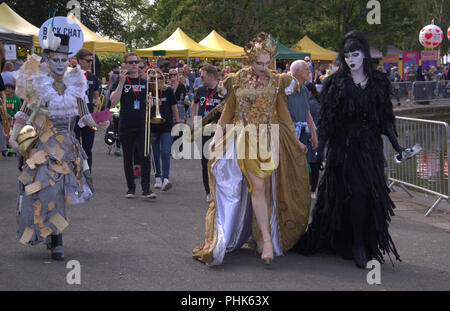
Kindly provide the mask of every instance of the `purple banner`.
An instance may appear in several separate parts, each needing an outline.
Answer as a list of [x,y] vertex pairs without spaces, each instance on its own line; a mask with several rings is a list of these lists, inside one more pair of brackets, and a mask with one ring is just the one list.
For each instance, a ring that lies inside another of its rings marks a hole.
[[403,64],[403,70],[404,76],[406,76],[407,68],[413,64],[415,64],[416,71],[419,65],[419,52],[403,52],[403,58],[402,56]]

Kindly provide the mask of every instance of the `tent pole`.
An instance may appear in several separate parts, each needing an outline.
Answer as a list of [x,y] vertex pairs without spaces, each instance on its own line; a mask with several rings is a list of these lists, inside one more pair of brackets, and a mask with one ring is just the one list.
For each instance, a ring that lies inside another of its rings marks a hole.
[[95,53],[95,49],[93,52],[93,68],[92,69],[94,76],[96,76],[95,67],[95,58],[96,60]]
[[190,68],[190,58],[188,55],[187,59],[187,63]]
[[223,71],[225,68],[225,58],[223,58]]

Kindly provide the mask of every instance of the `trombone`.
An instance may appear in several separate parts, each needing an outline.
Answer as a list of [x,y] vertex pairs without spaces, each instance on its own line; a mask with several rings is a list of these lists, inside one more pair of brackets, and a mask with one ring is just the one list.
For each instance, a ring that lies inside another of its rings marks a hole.
[[[158,71],[152,67],[147,70],[146,77],[147,82],[146,88],[149,93],[146,99],[146,106],[145,129],[145,137],[144,156],[146,157],[151,154],[151,133],[150,128],[151,123],[156,124],[163,124],[166,120],[161,117],[159,106],[159,91],[160,87],[158,81]],[[155,110],[155,117],[151,118],[151,109],[152,105],[148,102],[150,101],[156,105]],[[149,87],[150,83],[152,86],[151,90]],[[155,96],[153,96],[153,89],[155,93]],[[152,167],[154,164],[152,161]],[[161,75],[163,73],[159,72]]]

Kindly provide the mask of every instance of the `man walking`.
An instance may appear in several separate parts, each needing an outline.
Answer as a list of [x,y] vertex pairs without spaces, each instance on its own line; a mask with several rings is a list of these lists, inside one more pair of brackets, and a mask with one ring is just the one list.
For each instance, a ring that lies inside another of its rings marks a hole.
[[[98,79],[91,71],[93,59],[93,53],[87,49],[81,48],[76,55],[77,61],[85,76],[87,81],[88,89],[85,100],[90,113],[93,113],[95,104],[99,99],[99,84]],[[85,152],[88,157],[88,165],[92,173],[92,150],[94,142],[95,136],[95,130],[87,126],[80,128],[77,122],[74,129],[76,137],[81,144]]]
[[141,165],[141,180],[142,194],[144,198],[152,199],[156,198],[156,194],[153,193],[150,188],[150,161],[149,157],[144,157],[145,135],[145,123],[147,96],[148,91],[146,86],[147,81],[139,76],[138,68],[139,60],[137,54],[132,52],[125,54],[124,59],[125,64],[121,69],[119,75],[119,79],[112,88],[111,102],[114,107],[120,100],[121,106],[120,112],[119,133],[120,141],[122,145],[123,151],[124,170],[128,188],[125,198],[134,198],[135,194],[135,178],[133,170],[133,156],[136,143]]
[[[217,69],[211,65],[205,65],[201,71],[201,77],[204,85],[198,89],[194,98],[194,103],[192,109],[192,115],[195,116],[203,117],[213,109],[217,109],[218,113],[207,122],[210,123],[215,123],[219,120],[223,107],[222,103],[223,98],[217,91],[217,87],[219,80],[219,75]],[[206,194],[206,201],[210,202],[210,192],[208,174],[208,167],[207,167],[209,156],[207,156],[203,153],[209,148],[205,148],[205,144],[209,145],[209,141],[215,134],[214,132],[209,135],[203,135],[202,138],[202,160],[201,158],[203,182]]]
[[291,65],[291,74],[298,80],[300,87],[299,91],[289,96],[288,97],[288,108],[297,131],[297,135],[301,142],[306,145],[308,144],[308,137],[313,149],[318,148],[318,140],[315,125],[310,111],[308,90],[304,85],[305,82],[309,80],[310,71],[307,63],[302,60],[296,60]]

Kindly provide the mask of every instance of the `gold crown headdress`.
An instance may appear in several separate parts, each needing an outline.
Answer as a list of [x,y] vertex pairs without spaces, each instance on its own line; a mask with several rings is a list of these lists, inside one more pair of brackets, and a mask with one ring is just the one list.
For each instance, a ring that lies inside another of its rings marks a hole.
[[264,32],[261,32],[256,35],[256,37],[246,45],[245,44],[244,51],[248,57],[249,64],[250,63],[254,62],[258,56],[264,51],[268,53],[272,59],[276,57],[278,49],[278,45],[276,41],[271,38],[270,35]]

